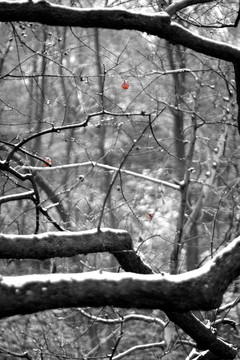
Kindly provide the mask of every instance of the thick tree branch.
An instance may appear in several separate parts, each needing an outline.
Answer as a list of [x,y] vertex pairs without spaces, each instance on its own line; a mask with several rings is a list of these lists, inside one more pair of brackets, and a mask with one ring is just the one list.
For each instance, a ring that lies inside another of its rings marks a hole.
[[167,312],[167,315],[171,321],[172,321],[181,328],[194,339],[197,343],[197,348],[200,350],[209,350],[208,355],[208,359],[216,359],[217,355],[218,360],[229,359],[234,359],[236,356],[236,349],[222,339],[216,336],[216,333],[213,332],[211,328],[205,325],[197,318],[193,314],[189,313],[183,313],[183,314]]
[[[169,31],[168,36],[166,40],[173,44],[179,44],[184,46],[199,53],[216,58],[230,62],[239,61],[240,57],[240,49],[236,47],[223,42],[213,40],[200,35],[196,34],[180,25],[174,22],[173,21],[169,27]],[[157,36],[161,37],[160,35]]]
[[100,232],[93,230],[77,232],[57,232],[28,235],[16,235],[0,234],[0,258],[30,259],[37,259],[42,260],[57,257],[71,257],[80,254],[85,254],[103,252],[108,252],[113,254],[125,271],[146,274],[151,274],[153,270],[142,261],[133,248],[132,240],[129,234],[125,230],[103,229]]
[[207,310],[220,306],[223,293],[226,289],[216,277],[217,272],[216,265],[209,271],[205,268],[198,272],[197,277],[193,270],[185,275],[175,275],[159,274],[145,275],[130,273],[121,273],[93,272],[78,274],[59,274],[29,275],[14,277],[11,276],[2,278],[0,288],[0,317],[9,316],[19,314],[27,314],[48,309],[76,307],[97,307],[109,305],[124,308],[133,308],[160,309],[164,311],[173,312],[180,312],[203,309]]
[[[203,288],[200,288],[198,294],[190,292],[187,297],[182,299],[179,292],[170,289],[168,280],[164,280],[164,275],[138,275],[130,273],[118,274],[93,272],[81,274],[62,274],[40,275],[31,275],[15,277],[6,277],[2,278],[0,286],[0,318],[20,314],[28,314],[49,309],[73,307],[82,307],[91,306],[96,307],[110,305],[129,308],[133,307],[138,308],[156,308],[165,310],[169,318],[177,324],[197,342],[199,349],[210,349],[213,353],[228,359],[234,359],[237,350],[230,346],[216,336],[211,329],[204,325],[190,313],[184,313],[168,312],[169,309],[178,311],[182,311],[184,302],[187,308],[193,306],[199,308],[198,295],[201,299]],[[175,290],[179,287],[180,283],[176,281],[175,286]],[[206,283],[206,291],[208,286]]]
[[[210,349],[212,353],[218,354],[224,358],[233,359],[236,355],[236,350],[217,337],[212,332],[190,313],[175,313],[195,309],[211,309],[219,306],[226,288],[240,272],[239,254],[240,250],[240,236],[223,250],[212,260],[200,269],[180,275],[157,274],[153,275],[119,274],[110,274],[106,273],[68,274],[34,275],[18,277],[3,277],[0,285],[0,318],[18,314],[24,314],[55,308],[79,306],[93,306],[112,305],[121,307],[152,308],[159,308],[165,310],[168,317],[179,326],[196,341],[200,349]],[[125,271],[134,271],[145,274],[152,274],[151,269],[145,265],[133,250],[130,236],[127,232],[108,229],[103,229],[100,234],[94,231],[74,233],[70,232],[24,236],[1,235],[0,242],[0,253],[5,250],[5,256],[8,247],[12,250],[11,257],[30,256],[37,258],[43,258],[42,254],[43,250],[48,258],[52,253],[56,256],[62,256],[61,250],[64,246],[68,256],[72,256],[77,253],[88,253],[98,251],[108,251],[114,254]],[[74,244],[75,253],[71,249]],[[6,241],[7,246],[3,247]],[[96,242],[101,242],[97,246]],[[117,242],[117,247],[113,244]]]
[[[67,304],[67,297],[61,306],[94,306],[111,305],[125,307],[159,308],[170,311],[185,311],[199,309],[210,309],[218,307],[221,303],[223,295],[229,285],[240,273],[240,237],[238,237],[212,260],[199,269],[179,275],[162,274],[147,276],[138,276],[134,274],[113,274],[95,275],[89,274],[76,276],[71,275],[63,280],[59,274],[50,286],[57,289],[64,288],[63,283],[67,281],[70,291],[72,291],[72,281],[77,282],[76,291],[78,300],[72,304]],[[51,233],[36,235],[0,235],[0,249],[1,257],[12,258],[38,258],[42,259],[57,256],[72,256],[78,254],[83,254],[108,251],[114,254],[125,271],[133,271],[150,275],[151,271],[140,259],[132,248],[132,243],[130,235],[124,231],[105,229],[99,233],[95,230],[73,233],[69,232]],[[22,277],[18,280],[22,283],[21,287],[29,289],[33,286],[40,289],[50,281],[51,276],[36,277]],[[5,278],[6,284],[10,281],[11,285],[17,287],[17,278]],[[13,294],[6,287],[7,293],[14,298]],[[94,297],[89,297],[87,293],[95,293]],[[29,282],[35,284],[30,286]],[[50,301],[49,306],[53,306]],[[63,299],[66,296],[62,294]]]
[[231,62],[240,60],[240,49],[222,42],[215,41],[196,34],[175,23],[170,23],[170,16],[165,12],[145,14],[120,9],[108,8],[86,8],[84,9],[74,8],[53,4],[47,1],[40,0],[35,2],[23,1],[16,1],[12,2],[2,1],[0,4],[0,21],[4,22],[9,21],[20,21],[39,22],[43,24],[57,26],[67,26],[88,28],[93,27],[121,30],[125,29],[132,30],[136,30],[157,36],[164,39],[174,44],[179,44],[203,54]]
[[163,31],[165,26],[169,24],[170,20],[169,15],[164,12],[148,15],[129,11],[121,9],[99,8],[75,8],[54,4],[44,0],[32,2],[28,1],[1,2],[0,9],[0,21],[20,21],[39,22],[46,25],[59,26],[85,27],[86,28],[93,27],[115,29],[119,30],[126,29],[143,31],[143,27],[147,27],[145,31],[154,31],[156,25],[158,22]]

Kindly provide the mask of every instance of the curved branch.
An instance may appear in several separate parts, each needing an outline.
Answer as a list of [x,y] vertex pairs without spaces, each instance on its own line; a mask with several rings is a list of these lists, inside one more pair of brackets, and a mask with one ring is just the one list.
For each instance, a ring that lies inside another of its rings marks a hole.
[[194,33],[193,32],[174,22],[173,21],[169,27],[169,32],[168,36],[166,40],[173,44],[179,44],[184,46],[199,53],[216,58],[230,62],[239,61],[240,57],[240,50],[239,48],[220,41],[216,41]]
[[168,6],[165,10],[169,15],[170,16],[174,15],[176,12],[181,10],[187,7],[194,5],[206,3],[215,1],[213,0],[177,0]]
[[103,111],[99,111],[101,112],[91,113],[93,114],[88,114],[85,120],[81,122],[77,123],[70,124],[62,126],[56,126],[52,125],[50,128],[40,131],[42,132],[37,132],[25,138],[15,145],[9,153],[6,160],[6,164],[8,165],[14,154],[19,150],[20,150],[23,145],[32,140],[38,137],[55,132],[58,133],[63,130],[75,129],[77,128],[86,127],[88,124],[89,120],[93,117],[95,117],[104,113]]
[[[2,277],[0,288],[0,317],[9,316],[19,314],[28,314],[49,309],[76,307],[99,307],[109,305],[124,308],[132,308],[159,309],[170,312],[182,312],[192,310],[209,310],[218,307],[221,303],[223,293],[224,289],[216,278],[216,272],[219,277],[218,273],[214,267],[211,271],[203,272],[197,277],[189,272],[185,278],[181,275],[168,275],[158,274],[146,275],[131,273],[121,273],[93,272],[77,274],[57,274],[27,275],[15,277],[11,276]],[[213,284],[208,280],[214,276]]]
[[51,3],[45,0],[40,0],[35,2],[29,1],[16,1],[12,2],[8,1],[2,1],[0,8],[0,21],[6,22],[21,21],[39,22],[43,24],[54,26],[60,26],[83,27],[87,28],[92,27],[114,29],[120,30],[125,29],[143,31],[143,27],[146,27],[147,31],[154,31],[156,23],[159,22],[160,27],[163,27],[169,24],[170,20],[169,16],[166,12],[162,12],[154,14],[145,14],[121,9],[105,8],[75,8]]
[[126,271],[144,274],[151,274],[152,270],[143,262],[133,249],[132,240],[129,234],[125,230],[103,229],[99,232],[95,229],[92,230],[76,232],[57,232],[28,235],[16,235],[0,234],[0,258],[30,259],[37,259],[42,260],[57,257],[71,257],[80,254],[85,254],[101,252],[108,252],[114,255],[122,267]]
[[114,360],[118,360],[126,356],[131,354],[133,352],[145,349],[155,348],[159,348],[163,349],[165,345],[165,342],[163,341],[159,342],[158,342],[146,344],[137,345],[130,348],[120,353],[112,358]]
[[127,322],[130,321],[139,321],[149,323],[154,323],[158,325],[163,328],[167,327],[166,326],[166,324],[162,319],[155,317],[154,317],[138,314],[133,313],[125,316],[112,319],[107,318],[103,318],[99,316],[92,315],[88,313],[82,309],[79,309],[80,313],[90,319],[96,322],[107,324],[114,325]]
[[[52,278],[47,275],[13,278],[4,278],[2,285],[6,282],[5,291],[11,296],[11,286],[17,288],[20,280],[22,291],[35,287],[37,292],[31,295],[37,300],[42,288],[51,281],[49,285],[52,292],[65,288],[64,281],[69,288],[61,297],[66,300],[59,306],[97,306],[110,305],[122,307],[159,308],[166,311],[184,311],[200,309],[211,309],[220,306],[223,295],[229,285],[240,273],[240,236],[210,261],[200,268],[180,275],[159,274],[151,275],[121,274],[103,274],[95,273],[75,275],[57,275]],[[131,236],[125,231],[105,229],[99,233],[95,230],[73,233],[69,232],[47,233],[36,235],[0,235],[0,249],[1,257],[26,258],[48,258],[54,256],[72,256],[78,254],[83,254],[108,251],[114,254],[125,271],[134,271],[138,273],[151,274],[151,269],[145,265],[133,250]],[[72,288],[72,281],[76,286],[76,299],[73,304],[66,302]],[[50,308],[55,305],[49,303]]]
[[8,195],[0,197],[0,204],[7,203],[5,202],[18,201],[24,199],[32,199],[33,196],[35,191],[31,190],[30,191],[19,193]]
[[108,8],[89,8],[81,9],[68,7],[51,3],[44,0],[40,0],[36,2],[24,1],[16,1],[12,2],[2,1],[0,4],[0,22],[13,21],[20,21],[39,22],[47,25],[81,27],[85,28],[94,27],[121,30],[125,29],[143,32],[165,39],[171,43],[182,45],[188,48],[203,54],[231,62],[240,60],[240,49],[222,42],[212,40],[196,34],[175,23],[171,23],[169,14],[162,12],[146,14],[120,9]]
[[[92,306],[95,307],[110,305],[126,308],[152,308],[167,310],[167,316],[178,325],[196,341],[199,349],[203,350],[208,349],[215,354],[222,358],[233,359],[236,355],[236,350],[217,337],[215,333],[208,327],[203,324],[190,313],[178,313],[170,311],[181,311],[186,308],[201,308],[208,309],[213,308],[211,304],[204,303],[204,297],[203,293],[209,288],[207,282],[200,288],[193,293],[192,288],[188,292],[188,282],[183,280],[170,283],[170,281],[164,279],[164,275],[138,275],[130,273],[118,274],[109,273],[91,272],[82,274],[61,274],[39,275],[30,275],[14,277],[2,277],[0,287],[0,318],[21,314],[28,314],[49,309]],[[181,298],[183,292],[177,290],[185,283],[185,293],[188,293],[187,297]]]
[[[121,307],[154,308],[165,310],[168,317],[179,326],[196,341],[199,349],[208,349],[213,353],[223,358],[234,359],[237,350],[227,344],[202,323],[191,313],[175,313],[196,309],[211,309],[219,306],[224,292],[233,279],[239,275],[240,271],[239,255],[240,251],[240,237],[238,237],[212,260],[201,268],[181,275],[156,274],[152,275],[138,275],[130,273],[124,274],[112,274],[97,272],[81,274],[66,274],[34,275],[15,277],[4,277],[0,283],[0,317],[4,317],[19,314],[25,314],[49,309],[65,307],[78,307],[112,305]],[[145,274],[152,274],[151,269],[145,265],[132,249],[132,241],[130,235],[125,231],[106,229],[98,233],[93,230],[88,232],[72,233],[68,232],[25,236],[1,235],[0,242],[2,252],[2,245],[6,241],[12,250],[11,257],[23,255],[36,253],[47,252],[49,256],[54,247],[56,256],[61,256],[61,248],[67,245],[69,252],[63,256],[72,256],[72,246],[84,249],[81,253],[98,252],[101,246],[102,251],[112,251],[125,271],[134,271]],[[101,244],[96,244],[100,238]],[[19,246],[20,242],[24,246]],[[115,252],[116,248],[120,252]]]

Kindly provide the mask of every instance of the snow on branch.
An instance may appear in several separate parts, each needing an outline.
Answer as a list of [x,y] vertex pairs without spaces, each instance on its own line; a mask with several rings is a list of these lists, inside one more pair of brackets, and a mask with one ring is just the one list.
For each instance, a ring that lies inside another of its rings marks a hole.
[[148,181],[177,190],[181,190],[181,186],[180,185],[171,183],[167,181],[158,179],[145,175],[125,169],[124,169],[117,167],[108,165],[93,161],[87,161],[89,162],[78,163],[68,164],[55,166],[47,167],[25,166],[21,166],[22,171],[23,169],[41,172],[50,171],[63,170],[67,170],[72,168],[83,167],[87,166],[98,167],[111,171],[116,171],[135,177],[141,178],[147,181]]
[[171,16],[175,14],[178,11],[190,6],[207,3],[209,2],[213,2],[213,0],[178,0],[173,2],[166,8],[166,12]]
[[148,14],[134,11],[130,11],[120,8],[102,8],[98,7],[92,8],[83,8],[71,7],[55,4],[45,0],[40,0],[38,1],[1,1],[0,10],[0,21],[25,21],[36,22],[48,25],[57,26],[62,26],[83,27],[88,28],[94,27],[114,29],[126,29],[143,31],[143,26],[146,26],[146,32],[154,31],[154,27],[158,22],[160,27],[164,27],[170,23],[169,15],[165,12],[159,12],[155,14]]
[[8,195],[0,197],[0,204],[2,204],[8,202],[14,201],[18,201],[22,199],[31,199],[33,197],[34,193],[34,192],[32,189],[31,191],[21,192],[23,193],[18,193],[10,195]]
[[39,234],[25,235],[0,234],[0,258],[5,259],[11,258],[20,259],[37,259],[42,260],[57,257],[71,257],[80,254],[85,254],[101,252],[109,252],[111,253],[123,251],[133,251],[132,242],[131,238],[127,231],[121,230],[103,229],[99,232],[95,229],[91,230],[74,232],[48,232]]
[[[84,307],[88,306],[97,307],[109,305],[125,308],[144,308],[159,309],[169,312],[185,312],[191,310],[209,310],[220,306],[223,295],[229,285],[240,273],[240,237],[238,237],[210,261],[199,269],[182,274],[175,275],[163,274],[150,274],[150,270],[144,274],[129,273],[122,273],[92,272],[80,274],[58,274],[15,276],[3,277],[0,284],[0,318],[18,314],[27,314],[48,309],[53,309],[67,307]],[[28,236],[15,236],[15,243],[20,243],[23,239],[23,248],[27,248],[26,240],[34,241],[28,247],[32,247],[34,243],[39,252],[40,240],[45,244],[46,251],[51,242],[60,249],[73,233],[60,233],[58,238],[57,233],[50,234],[33,235],[31,240]],[[109,238],[103,236],[100,246],[108,248],[111,234],[117,243],[125,238],[131,243],[131,238],[125,231],[121,232],[108,229],[106,232]],[[89,234],[78,235],[79,239],[71,237],[71,242],[82,243],[85,253],[88,248],[88,243],[95,242],[99,234],[93,233],[94,241]],[[127,262],[133,260],[127,258],[128,252],[123,251],[121,261],[124,269],[128,269]],[[3,235],[7,241],[7,235]],[[134,250],[129,252],[133,254]]]
[[[165,39],[171,43],[185,46],[188,48],[203,54],[231,62],[235,62],[239,61],[240,55],[240,49],[229,44],[203,37],[188,30],[176,23],[170,22],[170,15],[166,12],[148,13],[150,14],[116,8],[75,8],[51,3],[45,0],[37,1],[0,1],[0,22],[26,21],[39,23],[55,26],[67,26],[88,28],[95,27],[109,29],[121,30],[125,29],[143,32]],[[181,8],[184,4],[184,8],[189,3],[195,3],[195,1],[181,1],[173,5],[174,9],[168,8],[170,14],[176,10],[176,6]],[[209,2],[207,1],[197,1],[200,2]]]
[[42,260],[57,257],[71,257],[80,254],[85,254],[103,252],[108,252],[113,254],[125,271],[147,274],[152,273],[152,270],[142,261],[133,248],[132,240],[128,232],[123,230],[103,229],[100,232],[95,229],[91,230],[74,232],[48,232],[40,234],[22,235],[0,234],[0,258],[7,259],[11,258],[18,259],[37,259]]
[[[73,307],[96,307],[108,305],[130,308],[155,308],[165,310],[168,317],[196,341],[198,348],[209,350],[214,354],[223,358],[234,359],[236,355],[236,349],[226,343],[201,322],[193,314],[185,311],[196,309],[209,309],[219,307],[223,294],[228,286],[240,273],[240,236],[236,239],[209,262],[199,269],[181,275],[153,274],[152,270],[142,262],[141,258],[133,250],[131,237],[126,231],[109,229],[102,229],[100,233],[95,230],[75,233],[67,232],[33,235],[0,235],[0,254],[10,246],[12,251],[11,257],[23,255],[23,251],[28,251],[28,255],[46,252],[49,256],[54,247],[56,256],[61,256],[61,248],[65,246],[68,250],[64,256],[73,256],[69,246],[75,245],[76,254],[82,248],[86,254],[92,249],[108,251],[113,253],[126,273],[112,273],[92,272],[81,274],[62,274],[32,275],[0,278],[0,318],[21,314],[28,314],[50,309]],[[9,245],[4,249],[3,245],[5,241]]]

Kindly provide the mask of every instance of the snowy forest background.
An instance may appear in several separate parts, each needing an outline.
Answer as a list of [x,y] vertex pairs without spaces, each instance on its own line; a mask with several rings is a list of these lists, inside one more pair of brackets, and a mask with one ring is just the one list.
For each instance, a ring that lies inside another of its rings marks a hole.
[[[1,172],[0,233],[21,235],[57,231],[78,231],[104,228],[127,230],[134,242],[134,248],[141,257],[156,273],[167,272],[177,274],[198,268],[239,235],[240,206],[239,189],[239,135],[237,127],[236,87],[232,64],[218,59],[211,58],[145,33],[125,30],[121,31],[93,28],[54,27],[35,23],[16,22],[0,24],[0,152],[1,160],[9,158],[14,169],[25,175],[29,170],[34,175],[39,195],[39,207],[37,216],[29,184],[9,173]],[[31,359],[153,359],[186,359],[193,346],[192,340],[159,310],[126,310],[107,306],[100,308],[70,308],[12,317],[0,320],[0,360],[24,357]],[[117,272],[123,271],[116,260],[109,252],[43,260],[11,258],[0,260],[0,274],[10,276],[29,274],[78,273],[95,270]],[[235,21],[239,8],[238,1],[220,1],[184,9],[175,16],[180,24],[210,38],[240,47],[239,29],[225,26]],[[212,311],[195,313],[202,322],[215,324],[219,335],[235,346],[239,343],[239,279],[228,288],[222,307]],[[121,5],[125,9],[155,13],[167,4],[163,1],[116,1],[64,0],[51,3],[80,7],[113,7]],[[11,153],[15,145],[22,141],[21,148]],[[122,88],[124,80],[129,81],[129,89]]]

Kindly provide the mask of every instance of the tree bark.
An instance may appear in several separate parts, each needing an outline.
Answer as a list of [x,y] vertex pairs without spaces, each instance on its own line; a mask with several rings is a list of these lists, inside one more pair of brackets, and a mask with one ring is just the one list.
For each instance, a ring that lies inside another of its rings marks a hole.
[[[78,306],[99,306],[110,305],[122,307],[157,308],[167,311],[209,310],[219,307],[224,293],[229,285],[240,273],[240,237],[237,238],[210,261],[200,268],[186,273],[177,275],[161,274],[152,274],[151,268],[147,266],[133,249],[131,237],[126,231],[122,231],[110,229],[102,229],[101,233],[95,230],[71,233],[66,232],[45,233],[37,235],[0,235],[0,250],[1,258],[19,258],[46,259],[52,257],[73,256],[79,254],[85,254],[99,252],[109,252],[113,254],[126,272],[133,272],[145,275],[128,274],[92,273],[73,275],[33,275],[16,278],[12,277],[4,277],[1,283],[1,294],[3,312],[7,312],[11,297],[13,302],[21,297],[21,303],[27,304],[26,311],[37,311],[50,308]],[[41,289],[46,287],[55,294],[55,300],[59,294],[60,300],[56,300],[55,306]],[[68,300],[73,290],[75,294],[75,300]],[[17,306],[11,306],[16,315],[19,311]],[[22,289],[19,296],[17,289],[19,282]],[[38,302],[41,297],[44,304],[43,309]],[[30,301],[27,295],[27,290],[31,290]],[[31,310],[30,303],[33,299],[35,304]],[[22,297],[23,292],[27,297]]]

